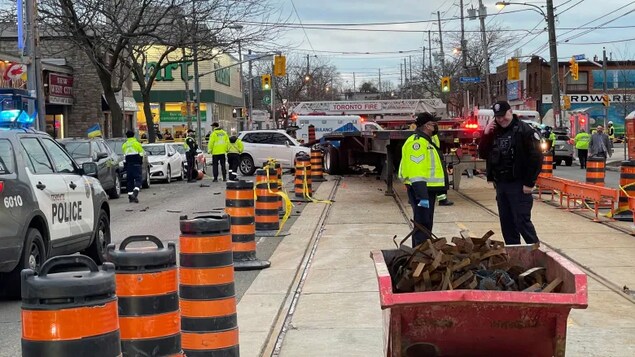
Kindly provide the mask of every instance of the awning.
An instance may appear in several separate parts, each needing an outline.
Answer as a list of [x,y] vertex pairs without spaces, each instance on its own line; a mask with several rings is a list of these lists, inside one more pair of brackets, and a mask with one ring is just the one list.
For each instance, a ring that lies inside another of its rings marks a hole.
[[[124,111],[129,112],[135,112],[139,111],[138,105],[133,97],[124,97],[124,105],[122,105],[120,92],[118,92],[114,94],[117,101],[117,102]],[[106,97],[102,95],[102,110],[105,111],[109,111],[110,109],[107,102],[105,98]]]

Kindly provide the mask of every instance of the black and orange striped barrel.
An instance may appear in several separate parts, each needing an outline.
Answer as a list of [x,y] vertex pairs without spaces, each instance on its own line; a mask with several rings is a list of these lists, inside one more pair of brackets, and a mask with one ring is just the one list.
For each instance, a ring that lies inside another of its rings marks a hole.
[[115,281],[115,267],[110,263],[104,263],[100,269],[90,258],[80,255],[54,257],[44,263],[37,274],[31,268],[21,272],[22,294],[22,357],[76,357],[80,356],[103,357],[121,357],[121,349]]
[[[113,243],[108,246],[107,251],[108,260],[115,265],[116,279],[122,352],[124,357],[147,356],[183,356],[181,346],[180,317],[176,260],[176,248],[174,243],[169,242],[166,248],[158,237],[148,235],[129,236],[121,242],[118,250]],[[151,247],[143,246],[128,249],[130,243],[148,242],[152,243]]]
[[309,155],[303,154],[305,155],[297,155],[296,158],[295,172],[294,189],[295,196],[299,198],[305,198],[305,183],[306,187],[307,193],[312,194],[311,164]]
[[[620,184],[618,209],[617,212],[629,211],[629,197],[635,197],[635,161],[628,160],[621,163],[620,170]],[[632,220],[632,214],[625,215]]]
[[180,222],[179,259],[179,290],[181,314],[182,347],[187,357],[239,356],[239,335],[237,323],[232,244],[229,215],[216,215],[191,218],[182,215]]
[[590,157],[587,161],[586,176],[586,183],[601,186],[605,186],[605,158]]
[[312,148],[311,151],[310,161],[311,165],[311,178],[312,182],[321,182],[325,181],[323,174],[323,154],[322,150]]
[[308,142],[311,143],[315,141],[316,141],[316,131],[315,126],[311,124],[311,125],[308,126]]
[[543,156],[541,170],[539,177],[548,178],[554,177],[553,176],[553,155],[550,153],[544,153]]
[[277,231],[280,227],[278,194],[273,193],[278,191],[278,185],[276,177],[277,174],[275,168],[268,167],[267,169],[260,169],[256,171],[256,177],[255,190],[256,194],[255,211],[255,225],[256,231]]

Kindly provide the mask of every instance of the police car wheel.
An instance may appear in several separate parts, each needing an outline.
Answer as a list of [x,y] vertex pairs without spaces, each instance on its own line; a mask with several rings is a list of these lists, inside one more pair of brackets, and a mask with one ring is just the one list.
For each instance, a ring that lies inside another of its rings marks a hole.
[[171,182],[172,178],[171,169],[169,165],[167,168],[167,169],[165,182],[169,184]]
[[146,177],[143,181],[142,184],[142,188],[146,189],[150,188],[151,184],[150,172],[150,168],[148,167],[146,171]]
[[19,298],[21,293],[20,286],[20,272],[24,269],[31,269],[37,271],[46,259],[46,252],[44,247],[44,243],[42,235],[38,229],[33,228],[29,228],[27,232],[21,258],[18,264],[12,272],[8,273],[0,279],[0,285],[8,287],[5,289],[0,289],[0,293],[10,298]]
[[83,253],[90,257],[92,259],[98,264],[101,264],[106,261],[105,257],[107,244],[110,244],[111,240],[110,221],[106,212],[107,211],[101,210],[100,213],[96,231],[94,232],[94,236],[90,246]]
[[110,199],[116,199],[120,197],[121,191],[121,185],[120,181],[119,176],[117,173],[114,178],[114,185],[112,189],[111,189],[107,192]]

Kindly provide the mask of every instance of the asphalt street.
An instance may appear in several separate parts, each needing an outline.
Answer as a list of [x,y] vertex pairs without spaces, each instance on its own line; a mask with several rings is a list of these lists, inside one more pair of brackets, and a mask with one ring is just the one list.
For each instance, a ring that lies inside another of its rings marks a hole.
[[[139,196],[140,204],[130,204],[124,194],[120,199],[109,201],[111,208],[111,222],[112,242],[118,244],[130,235],[144,234],[155,235],[165,243],[171,241],[178,243],[179,233],[179,216],[186,215],[192,217],[222,212],[225,205],[225,182],[214,183],[211,179],[207,178],[196,183],[174,182],[169,184],[153,182],[149,189],[142,190]],[[21,325],[19,301],[0,301],[0,357],[13,357],[21,355],[20,348]],[[257,237],[257,254],[260,259],[268,259],[272,254],[283,237]],[[235,283],[237,298],[240,299],[256,277],[259,271],[235,272]],[[285,189],[291,188],[292,175],[284,175]],[[285,226],[285,230],[291,226],[296,218],[292,216]],[[299,212],[304,206],[296,204],[295,213]]]

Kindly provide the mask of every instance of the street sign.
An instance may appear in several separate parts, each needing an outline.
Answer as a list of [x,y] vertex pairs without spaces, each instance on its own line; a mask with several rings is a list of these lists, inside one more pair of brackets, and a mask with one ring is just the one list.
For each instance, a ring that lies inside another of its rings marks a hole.
[[479,77],[460,77],[460,83],[479,83],[481,82],[481,78]]
[[270,105],[271,103],[271,99],[270,95],[266,94],[263,97],[262,102],[267,105]]
[[579,54],[581,55],[574,55],[573,57],[576,61],[580,61],[585,60],[585,55],[583,54]]
[[261,61],[272,60],[273,56],[272,54],[245,54],[243,59],[246,61]]

